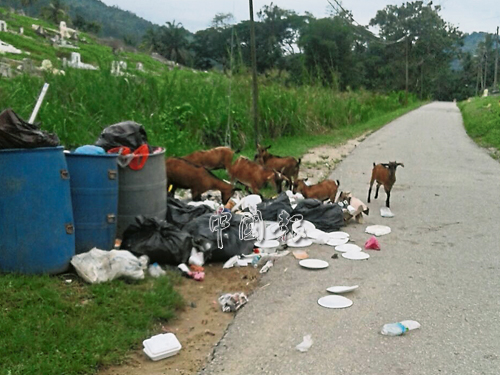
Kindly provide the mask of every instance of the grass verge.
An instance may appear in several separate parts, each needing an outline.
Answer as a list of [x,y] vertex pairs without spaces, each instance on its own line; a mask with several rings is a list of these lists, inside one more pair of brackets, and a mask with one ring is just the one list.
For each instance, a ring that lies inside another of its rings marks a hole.
[[173,288],[175,279],[165,277],[157,279],[148,278],[138,282],[128,282],[121,280],[95,285],[84,284],[74,277],[71,283],[64,281],[69,277],[61,276],[26,276],[10,274],[0,276],[0,299],[2,307],[0,313],[0,375],[29,374],[88,374],[97,372],[98,367],[120,363],[129,349],[136,348],[141,341],[151,335],[154,324],[173,318],[174,310],[183,306],[182,298]]
[[500,156],[500,96],[494,96],[483,98],[474,98],[469,101],[462,102],[458,105],[462,114],[465,128],[469,136],[477,143],[483,147],[493,148],[492,156],[499,160]]

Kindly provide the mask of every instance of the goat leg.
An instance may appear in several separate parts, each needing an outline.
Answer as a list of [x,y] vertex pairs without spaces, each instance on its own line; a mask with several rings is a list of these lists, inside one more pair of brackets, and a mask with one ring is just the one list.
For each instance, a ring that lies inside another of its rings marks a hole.
[[375,194],[374,199],[377,199],[378,197],[379,192],[380,184],[377,183],[376,190]]
[[390,201],[389,203],[390,197],[390,190],[385,189],[387,196],[386,203],[386,207],[389,208],[390,208]]
[[370,203],[371,195],[372,188],[373,184],[373,179],[370,183],[368,194],[368,197],[367,202]]

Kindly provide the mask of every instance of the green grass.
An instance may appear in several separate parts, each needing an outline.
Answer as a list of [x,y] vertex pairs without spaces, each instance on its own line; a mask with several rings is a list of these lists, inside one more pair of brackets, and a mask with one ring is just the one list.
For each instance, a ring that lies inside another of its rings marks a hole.
[[31,374],[86,374],[95,373],[100,367],[120,363],[128,350],[139,348],[143,340],[157,333],[152,330],[156,323],[166,321],[174,317],[174,310],[182,306],[182,299],[174,289],[172,279],[167,277],[131,282],[120,280],[102,284],[92,285],[84,284],[73,277],[74,281],[69,284],[65,282],[66,277],[32,276],[10,275],[0,275],[0,299],[1,303],[0,318],[0,375]]
[[[500,151],[500,96],[494,96],[483,98],[473,98],[470,102],[466,101],[459,103],[459,107],[462,113],[465,129],[471,138],[480,145],[484,147],[494,148]],[[498,156],[498,152],[493,153]]]

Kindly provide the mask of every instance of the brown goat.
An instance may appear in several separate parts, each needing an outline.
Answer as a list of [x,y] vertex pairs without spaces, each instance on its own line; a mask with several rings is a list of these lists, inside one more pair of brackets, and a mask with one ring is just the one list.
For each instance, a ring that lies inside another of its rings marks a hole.
[[254,194],[260,194],[260,189],[269,181],[279,194],[281,193],[282,187],[282,182],[285,177],[278,171],[266,168],[252,161],[245,157],[240,156],[234,163],[229,171],[232,183],[238,181],[251,189]]
[[267,151],[271,146],[264,147],[258,144],[257,149],[257,153],[254,158],[254,161],[267,168],[273,169],[279,171],[291,181],[286,181],[285,185],[289,190],[292,186],[292,182],[298,179],[299,169],[300,164],[301,160],[300,157],[298,160],[293,157],[283,157],[271,154]]
[[337,194],[338,187],[340,184],[339,180],[334,181],[332,180],[325,180],[317,184],[309,186],[304,183],[307,179],[298,179],[294,181],[293,186],[294,186],[293,191],[295,193],[300,193],[306,198],[314,198],[323,201],[329,199],[333,203]]
[[[208,150],[204,150],[196,151],[182,158],[189,161],[193,163],[204,167],[210,170],[225,169],[229,171],[235,151],[228,147],[218,147]],[[238,150],[236,153],[240,152]]]
[[396,168],[400,165],[404,168],[404,163],[398,163],[395,161],[393,162],[377,164],[373,163],[372,176],[371,175],[370,185],[368,193],[368,197],[367,201],[370,203],[371,192],[374,181],[378,182],[377,183],[374,199],[378,198],[379,189],[380,185],[383,185],[387,196],[386,203],[386,207],[390,208],[390,193],[393,186],[396,180],[395,174],[396,172]]
[[201,199],[201,194],[209,190],[220,190],[223,204],[226,204],[233,194],[235,190],[239,190],[232,185],[223,181],[215,176],[205,168],[194,164],[181,158],[173,158],[166,158],[166,164],[167,184],[172,186],[171,194],[174,194],[177,188],[186,189],[191,189],[192,199],[196,201]]

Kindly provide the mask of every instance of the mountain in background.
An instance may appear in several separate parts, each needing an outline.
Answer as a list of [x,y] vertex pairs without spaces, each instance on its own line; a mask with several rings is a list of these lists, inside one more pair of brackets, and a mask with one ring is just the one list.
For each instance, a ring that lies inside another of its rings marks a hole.
[[[139,44],[148,29],[157,27],[157,25],[138,16],[132,12],[123,10],[115,6],[109,6],[98,0],[64,0],[63,2],[68,8],[68,13],[71,19],[75,19],[76,15],[81,15],[85,20],[90,22],[94,21],[102,25],[102,27],[98,35],[100,37],[111,37],[126,41],[134,45]],[[49,4],[51,0],[39,0],[34,4],[30,6],[21,6],[19,0],[0,0],[0,7],[22,9],[28,15],[34,17],[39,17],[40,10]]]
[[476,52],[477,48],[479,44],[480,43],[485,41],[487,33],[483,32],[474,32],[471,34],[467,34],[464,38],[464,46],[462,47],[462,51],[465,52],[471,53],[473,56]]

